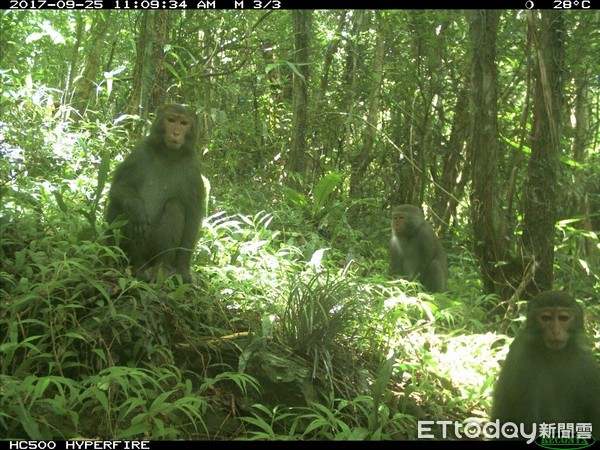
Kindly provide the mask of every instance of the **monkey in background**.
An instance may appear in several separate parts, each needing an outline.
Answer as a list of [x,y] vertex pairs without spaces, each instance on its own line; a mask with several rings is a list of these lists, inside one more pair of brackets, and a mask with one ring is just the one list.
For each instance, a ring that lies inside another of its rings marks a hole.
[[446,253],[434,230],[425,220],[421,209],[414,205],[406,204],[394,208],[392,215],[392,235],[389,249],[390,259],[390,274],[406,277],[411,281],[418,280],[429,292],[440,292],[445,290],[448,270]]

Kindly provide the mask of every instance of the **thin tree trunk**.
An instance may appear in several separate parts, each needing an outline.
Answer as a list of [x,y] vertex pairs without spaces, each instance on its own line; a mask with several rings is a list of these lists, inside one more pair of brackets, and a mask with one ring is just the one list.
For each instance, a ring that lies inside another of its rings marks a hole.
[[141,105],[142,77],[142,73],[144,61],[144,53],[145,51],[148,33],[149,11],[142,11],[140,18],[140,28],[136,45],[136,58],[132,76],[133,84],[128,102],[127,110],[129,114],[133,115],[142,114]]
[[343,92],[344,96],[341,102],[340,109],[346,117],[342,125],[344,128],[344,138],[339,140],[338,149],[338,155],[352,150],[348,148],[348,143],[356,141],[353,131],[355,99],[357,94],[358,76],[358,47],[360,39],[360,35],[366,26],[368,12],[363,10],[355,10],[352,16],[352,29],[347,38],[345,48],[346,58],[341,79],[343,86]]
[[564,63],[562,39],[565,37],[562,25],[562,13],[553,11],[542,11],[541,18],[537,18],[537,12],[532,11],[527,13],[530,31],[534,37],[534,44],[537,55],[532,137],[531,154],[525,191],[523,245],[528,254],[532,256],[537,267],[531,284],[526,288],[529,294],[552,288],[555,234],[556,208],[558,201],[558,182],[559,143],[561,119],[562,89],[561,75]]
[[[359,198],[364,176],[372,157],[372,152],[376,136],[380,102],[381,96],[381,88],[383,76],[384,42],[383,36],[379,26],[377,26],[375,49],[375,55],[373,63],[372,82],[372,89],[369,100],[369,109],[364,142],[360,153],[351,159],[350,190],[348,195],[352,198]],[[377,24],[380,24],[379,12],[376,12]]]
[[[575,103],[575,115],[576,121],[575,132],[575,136],[573,148],[574,159],[581,163],[582,167],[585,166],[586,150],[591,140],[591,131],[594,127],[590,125],[591,106],[589,92],[589,76],[575,77],[578,79]],[[584,216],[579,225],[579,229],[589,232],[593,232],[593,227],[591,217],[593,213],[590,202],[590,189],[585,189],[583,196],[578,198],[576,209],[576,213]],[[598,251],[596,247],[597,239],[590,237],[591,233],[583,236],[583,252],[586,258],[592,267],[597,269],[599,261],[598,255]],[[585,184],[590,186],[589,174],[585,178]]]
[[[133,77],[134,83],[128,103],[128,111],[132,114],[139,114],[142,119],[146,119],[156,108],[165,102],[166,94],[168,89],[166,71],[164,67],[164,48],[167,41],[169,20],[167,11],[144,11],[142,16],[139,36],[137,46],[136,60]],[[133,134],[139,137],[142,129],[143,120],[136,127]],[[174,102],[180,99],[173,99]]]
[[[166,102],[168,87],[168,73],[164,65],[164,58],[165,56],[164,49],[168,39],[169,29],[169,20],[170,12],[165,10],[156,11],[151,32],[152,51],[151,54],[151,62],[153,69],[152,83],[150,89],[149,108],[152,112],[159,106]],[[184,99],[174,98],[169,100],[170,102],[181,103],[189,103]]]
[[71,117],[75,120],[81,119],[89,106],[95,103],[95,87],[98,82],[98,78],[100,71],[102,54],[105,47],[105,39],[109,24],[109,19],[112,11],[103,11],[94,16],[97,20],[94,20],[91,31],[92,36],[89,51],[89,56],[87,60],[85,69],[80,79],[76,84],[75,92],[73,98],[72,104],[74,113]]
[[65,84],[63,87],[63,102],[67,102],[72,98],[74,94],[71,90],[72,85],[73,85],[79,63],[79,54],[82,43],[85,24],[83,13],[79,12],[75,17],[76,23],[74,45],[70,62],[69,63],[69,68]]
[[[309,34],[311,11],[307,10],[292,10],[292,18],[294,41],[294,61],[296,65],[296,69],[300,75],[293,73],[293,102],[292,135],[289,170],[293,173],[303,178],[306,174],[306,140],[308,100],[309,62]],[[292,180],[292,185],[299,189],[301,184]]]
[[465,147],[469,137],[470,128],[469,105],[469,95],[465,86],[460,91],[457,99],[451,133],[448,145],[448,151],[444,161],[443,170],[440,183],[441,187],[439,190],[437,211],[442,212],[440,220],[434,219],[435,224],[439,235],[444,235],[451,217],[454,213],[465,188],[470,170],[470,162],[469,158],[465,158]]
[[315,96],[315,105],[320,106],[322,100],[329,87],[329,76],[334,56],[338,49],[345,24],[348,11],[341,10],[338,22],[338,26],[335,34],[336,38],[328,44],[324,59],[322,73],[318,90]]

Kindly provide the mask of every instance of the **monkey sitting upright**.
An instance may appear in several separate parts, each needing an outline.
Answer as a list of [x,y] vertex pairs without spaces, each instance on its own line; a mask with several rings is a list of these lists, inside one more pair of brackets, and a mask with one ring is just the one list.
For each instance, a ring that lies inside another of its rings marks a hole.
[[392,234],[389,251],[390,255],[390,274],[403,276],[411,280],[418,280],[429,292],[440,292],[445,290],[447,277],[447,258],[443,247],[433,229],[424,219],[421,209],[413,205],[406,204],[394,208],[392,215]]

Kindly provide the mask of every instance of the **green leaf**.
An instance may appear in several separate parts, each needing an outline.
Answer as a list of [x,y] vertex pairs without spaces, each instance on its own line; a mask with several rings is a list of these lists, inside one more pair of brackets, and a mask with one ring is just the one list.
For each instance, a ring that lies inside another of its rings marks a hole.
[[334,190],[340,183],[342,179],[342,175],[336,172],[332,172],[322,178],[317,184],[314,190],[313,201],[313,205],[312,212],[314,216],[325,204],[328,198]]

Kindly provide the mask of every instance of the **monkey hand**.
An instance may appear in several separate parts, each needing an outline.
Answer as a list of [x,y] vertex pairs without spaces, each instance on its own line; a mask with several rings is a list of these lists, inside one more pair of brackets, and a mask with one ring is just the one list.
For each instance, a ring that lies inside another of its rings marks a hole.
[[150,221],[148,216],[142,203],[141,202],[136,205],[136,207],[132,209],[131,220],[131,225],[132,237],[137,240],[145,240],[147,236],[150,225]]

